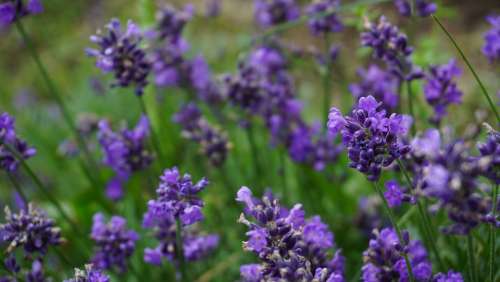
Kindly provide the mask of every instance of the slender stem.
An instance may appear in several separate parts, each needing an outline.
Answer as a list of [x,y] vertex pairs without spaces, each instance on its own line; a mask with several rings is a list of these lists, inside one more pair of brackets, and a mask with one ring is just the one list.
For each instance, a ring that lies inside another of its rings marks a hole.
[[447,36],[457,50],[464,61],[473,75],[476,81],[480,87],[482,92],[488,103],[491,109],[496,117],[497,122],[500,123],[500,116],[498,112],[497,108],[493,102],[486,88],[477,74],[475,70],[467,58],[462,50],[452,36],[440,21],[435,15],[432,15],[432,17],[442,30]]
[[[75,136],[79,147],[84,153],[91,167],[98,168],[97,163],[92,156],[85,140],[81,134],[78,130],[74,122],[66,105],[54,83],[44,65],[41,60],[40,56],[34,47],[33,43],[31,39],[25,30],[21,20],[15,21],[17,29],[32,57],[49,91],[53,98],[56,102],[61,112],[64,119],[68,126]],[[100,178],[98,172],[96,175],[101,183]]]
[[414,112],[413,99],[413,93],[411,85],[411,81],[410,80],[406,82],[408,98],[408,104],[409,112],[413,120],[411,127],[411,132],[414,137],[416,133],[416,123],[417,119]]
[[164,156],[162,152],[158,137],[158,136],[155,131],[151,122],[151,118],[147,110],[147,108],[145,104],[143,96],[138,96],[140,103],[141,109],[143,113],[148,119],[150,123],[151,136],[151,140],[154,148],[158,156],[160,163],[160,167],[161,169],[161,165],[165,165],[165,161]]
[[472,230],[467,236],[467,252],[468,258],[469,274],[472,282],[477,282],[477,276],[475,260],[474,251],[473,241],[472,234]]
[[288,204],[289,198],[289,194],[286,176],[287,169],[286,168],[286,157],[284,149],[280,149],[279,151],[280,165],[280,171],[283,193],[283,202],[284,204]]
[[254,135],[254,129],[252,124],[250,124],[246,131],[251,152],[252,157],[252,161],[254,165],[254,178],[255,178],[260,181],[259,179],[262,179],[262,176],[261,171],[257,146]]
[[19,184],[15,178],[15,176],[10,173],[7,173],[9,179],[13,185],[15,189],[23,201],[25,205],[28,205],[28,201],[26,196],[22,190]]
[[181,281],[189,281],[187,277],[186,267],[184,255],[183,245],[182,230],[181,220],[178,217],[176,220],[176,254],[178,262],[180,267],[181,273]]
[[[378,182],[372,182],[375,189],[381,199],[383,203],[391,224],[395,230],[398,237],[398,239],[403,248],[406,243],[403,238],[401,231],[398,225],[394,215],[383,193],[378,184]],[[407,253],[403,250],[402,255],[403,255],[408,273],[409,278],[411,282],[415,282],[415,280],[410,261],[409,260]]]
[[[492,224],[491,223],[489,233],[490,231],[490,244],[489,265],[489,274],[490,282],[494,282],[495,270],[495,259],[496,237],[496,228],[494,224]],[[492,213],[493,219],[496,219],[496,214],[498,199],[498,189],[499,185],[497,183],[492,190]]]
[[[416,197],[416,201],[417,209],[419,214],[419,218],[424,228],[424,235],[432,251],[439,266],[439,269],[444,271],[445,270],[443,261],[441,257],[440,253],[436,246],[433,226],[426,210],[422,205],[422,203]],[[414,193],[414,188],[411,179],[402,162],[398,158],[397,162],[399,167],[403,174],[406,181],[410,188],[410,192],[414,198],[415,197]]]
[[326,55],[325,58],[325,71],[321,74],[323,74],[323,103],[322,122],[323,120],[322,127],[325,131],[327,127],[326,125],[328,120],[328,116],[330,103],[331,84],[332,68],[332,62],[329,53],[330,43],[330,39],[328,35],[325,35],[324,38],[324,51]]
[[8,144],[0,141],[0,145],[2,145],[19,161],[21,165],[32,179],[35,183],[38,188],[55,207],[58,211],[61,216],[69,223],[75,233],[75,234],[82,235],[78,227],[74,221],[69,217],[55,197],[51,193],[44,185],[38,177],[27,163],[22,156],[20,156],[18,152]]

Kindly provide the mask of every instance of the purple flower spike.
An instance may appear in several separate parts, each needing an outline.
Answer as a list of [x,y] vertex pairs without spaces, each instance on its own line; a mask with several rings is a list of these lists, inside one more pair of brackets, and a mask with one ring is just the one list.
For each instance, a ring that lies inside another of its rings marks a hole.
[[20,164],[19,160],[13,154],[10,150],[6,148],[5,144],[9,145],[11,149],[16,150],[18,155],[24,159],[28,159],[36,154],[36,149],[29,147],[27,143],[23,140],[17,137],[15,129],[15,119],[7,113],[2,113],[0,116],[0,168],[10,173],[15,172]]
[[327,126],[332,133],[341,133],[344,144],[347,148],[350,166],[365,174],[371,182],[379,179],[382,168],[389,166],[397,159],[406,154],[410,148],[401,142],[401,137],[405,136],[411,123],[411,118],[403,115],[393,114],[387,116],[386,111],[380,108],[381,103],[377,102],[373,96],[369,96],[360,98],[357,106],[354,108],[349,116],[343,116],[338,109],[334,108],[330,110],[328,123]]
[[[340,0],[316,0],[307,7],[307,13],[311,18],[308,23],[311,31],[314,35],[318,35],[322,34],[339,32],[343,30],[343,25],[337,14],[333,12],[338,8],[340,4]],[[326,16],[319,18],[314,18],[319,14],[326,13],[330,13]]]
[[[436,12],[437,8],[437,5],[431,1],[423,0],[416,0],[415,3],[415,7],[417,15],[421,17],[426,17]],[[394,3],[398,10],[400,14],[407,17],[411,16],[411,4],[409,0],[395,0]]]
[[500,15],[492,15],[486,18],[486,19],[492,26],[490,30],[484,34],[484,44],[482,50],[483,54],[492,62],[500,60]]
[[484,143],[479,143],[477,146],[481,156],[479,161],[482,167],[483,175],[487,177],[491,180],[498,185],[500,184],[500,132],[497,131],[490,127],[488,129],[488,137]]
[[362,97],[372,95],[376,100],[383,102],[382,107],[387,110],[392,110],[396,108],[399,103],[398,88],[399,80],[393,75],[383,70],[374,64],[365,69],[359,69],[357,73],[361,80],[360,82],[349,86],[350,91],[356,100]]
[[432,281],[435,282],[462,282],[464,281],[462,276],[460,273],[449,270],[447,273],[439,273],[434,276]]
[[43,12],[43,7],[40,0],[7,0],[0,4],[0,27],[5,27],[11,25],[15,21],[20,19],[26,16],[31,15],[38,14]]
[[249,188],[243,187],[238,191],[236,200],[245,204],[244,212],[240,217],[239,221],[247,226],[250,230],[246,233],[248,240],[242,244],[245,250],[255,253],[261,261],[259,264],[241,265],[240,270],[243,281],[318,281],[322,282],[343,281],[344,259],[338,250],[332,259],[328,257],[328,253],[334,246],[333,235],[328,229],[327,225],[322,222],[318,215],[306,221],[301,205],[297,204],[289,210],[281,206],[271,193],[267,193],[262,199],[253,198],[252,193]]
[[103,215],[99,213],[94,215],[91,236],[92,240],[95,242],[96,248],[92,261],[95,266],[99,269],[111,269],[116,266],[120,272],[125,272],[127,269],[127,260],[133,253],[135,249],[135,243],[139,238],[138,234],[135,231],[126,229],[126,221],[124,218],[117,216],[113,216],[107,224]]
[[128,21],[126,28],[124,29],[119,20],[113,18],[107,26],[106,24],[107,34],[103,34],[102,30],[98,30],[96,35],[91,36],[89,40],[98,45],[99,49],[85,49],[88,55],[97,58],[96,66],[104,72],[113,72],[115,80],[112,85],[114,87],[127,87],[131,86],[135,87],[135,93],[140,96],[148,83],[147,78],[151,70],[151,63],[147,60],[145,51],[140,47],[142,36],[140,29],[134,22]]
[[447,107],[451,104],[460,104],[463,93],[458,88],[454,78],[459,77],[463,71],[456,65],[455,60],[450,60],[447,65],[433,66],[430,69],[430,74],[426,77],[427,82],[424,87],[424,91],[427,102],[434,107],[435,114],[432,121],[438,124],[447,112]]
[[256,22],[260,25],[264,27],[268,27],[297,19],[300,15],[300,11],[298,6],[295,2],[295,0],[254,0],[254,14]]
[[110,280],[109,276],[108,276],[101,271],[97,269],[94,268],[92,264],[87,264],[89,265],[85,265],[85,270],[75,269],[75,277],[67,280],[64,280],[64,282],[109,282]]

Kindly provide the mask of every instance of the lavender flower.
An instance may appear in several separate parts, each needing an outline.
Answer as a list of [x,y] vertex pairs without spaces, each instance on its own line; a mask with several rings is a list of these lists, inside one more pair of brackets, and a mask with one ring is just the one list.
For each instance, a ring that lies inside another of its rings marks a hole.
[[462,282],[464,281],[462,276],[460,273],[449,270],[447,273],[439,273],[434,276],[432,281],[435,282]]
[[427,102],[434,107],[435,114],[432,121],[438,124],[447,112],[447,106],[453,103],[457,104],[461,103],[461,99],[463,94],[458,88],[456,82],[452,79],[461,75],[461,69],[456,64],[455,60],[450,60],[447,64],[438,66],[432,66],[430,69],[430,73],[427,77],[427,82],[424,87],[424,91]]
[[103,163],[112,168],[116,175],[108,184],[106,193],[108,197],[114,200],[122,199],[123,193],[122,184],[127,181],[131,173],[145,168],[151,164],[153,157],[151,153],[146,149],[144,144],[149,134],[149,122],[146,116],[142,116],[134,129],[128,129],[124,127],[120,132],[113,132],[109,123],[105,120],[101,120],[98,125],[99,129],[98,136],[104,155]]
[[[423,0],[416,0],[415,3],[415,7],[417,15],[421,17],[426,17],[436,12],[437,8],[437,5],[431,1]],[[409,0],[395,0],[394,3],[398,10],[400,14],[407,17],[411,16],[411,4]]]
[[[343,29],[343,25],[337,14],[333,12],[338,8],[340,4],[340,0],[316,0],[307,7],[307,13],[310,18],[308,23],[311,31],[314,35],[318,35],[323,34],[339,32]],[[324,13],[329,13],[327,15],[320,17],[318,15]]]
[[401,142],[400,138],[407,134],[408,128],[411,122],[411,117],[400,115],[394,113],[387,117],[386,111],[380,108],[381,103],[378,102],[371,96],[360,98],[358,104],[349,116],[344,117],[337,108],[331,108],[329,115],[328,128],[333,133],[340,132],[343,138],[343,142],[347,149],[350,162],[350,167],[354,168],[366,175],[370,181],[376,181],[380,178],[381,169],[390,165],[397,159],[409,151],[409,147]]
[[383,60],[387,65],[390,71],[401,80],[411,81],[422,77],[422,72],[418,67],[414,66],[411,60],[411,55],[413,52],[413,48],[408,45],[408,40],[405,34],[401,33],[397,27],[393,25],[383,16],[381,16],[377,25],[368,21],[365,25],[367,30],[361,34],[361,41],[362,45],[373,49],[373,55],[375,58]]
[[[245,250],[255,253],[262,262],[258,265],[245,265],[240,268],[242,277],[246,281],[286,281],[344,281],[343,276],[344,260],[339,251],[330,259],[327,254],[330,249],[334,247],[333,235],[318,216],[306,221],[300,204],[295,205],[290,211],[280,206],[277,200],[269,193],[264,196],[262,200],[253,198],[251,191],[245,186],[238,191],[236,200],[245,204],[245,212],[240,217],[240,222],[248,226],[248,240],[243,245]],[[246,217],[252,217],[255,221],[251,222]]]
[[492,26],[490,30],[484,34],[484,44],[482,50],[483,54],[492,62],[500,60],[500,15],[492,15],[486,18],[486,19]]
[[415,200],[413,196],[408,193],[405,193],[398,183],[394,180],[390,180],[390,181],[385,182],[386,192],[384,192],[384,196],[386,199],[390,207],[392,208],[400,206],[403,202],[408,202],[414,204]]
[[64,280],[64,282],[109,282],[110,278],[100,270],[94,268],[92,264],[87,264],[89,265],[85,265],[85,270],[75,269],[75,277],[67,280]]
[[371,65],[366,69],[360,69],[356,72],[361,79],[361,82],[349,85],[349,90],[356,100],[362,97],[365,97],[371,95],[378,101],[383,102],[382,107],[387,110],[395,109],[399,102],[398,90],[399,80],[392,74],[383,70],[375,65]]
[[160,178],[161,182],[157,190],[157,199],[148,201],[148,210],[144,217],[144,225],[148,226],[152,224],[157,220],[163,220],[168,217],[172,221],[179,219],[184,226],[191,225],[203,219],[203,215],[200,210],[203,206],[203,201],[197,196],[209,183],[207,179],[203,178],[194,185],[189,174],[185,174],[181,176],[178,169],[175,167],[171,169],[166,169]]
[[8,0],[0,4],[0,27],[4,27],[8,26],[17,20],[21,19],[23,17],[30,15],[38,14],[43,12],[43,7],[40,0]]
[[124,31],[118,19],[112,19],[106,27],[109,33],[105,34],[99,29],[96,35],[91,36],[89,40],[98,45],[99,49],[92,49],[88,48],[86,51],[89,56],[96,57],[97,62],[96,66],[104,72],[113,72],[115,81],[111,86],[127,87],[131,86],[135,87],[135,94],[141,96],[145,87],[148,84],[147,77],[151,70],[151,63],[147,60],[145,51],[140,47],[142,36],[140,29],[134,22],[128,21],[126,29]]
[[254,14],[256,22],[263,27],[268,27],[297,19],[299,17],[300,13],[298,5],[295,2],[295,0],[254,0]]
[[119,216],[113,216],[107,224],[103,215],[98,213],[93,216],[93,223],[91,235],[92,240],[94,240],[96,247],[92,262],[98,269],[111,269],[116,266],[120,272],[125,272],[127,269],[127,260],[133,253],[135,249],[135,243],[139,238],[138,234],[134,231],[126,229],[126,220]]
[[26,277],[26,281],[29,282],[45,282],[47,281],[44,274],[43,269],[43,265],[41,260],[34,260],[32,264],[31,270],[27,272]]
[[15,129],[15,119],[7,113],[2,113],[0,116],[0,168],[8,172],[15,172],[18,167],[20,162],[16,157],[10,150],[6,148],[6,144],[7,145],[14,150],[16,150],[18,155],[24,159],[28,159],[36,154],[36,149],[29,147],[27,143],[23,140],[17,137]]
[[409,281],[408,274],[404,258],[402,254],[405,253],[408,255],[414,276],[417,281],[428,281],[432,275],[432,267],[425,249],[419,240],[409,240],[408,232],[404,234],[405,242],[399,242],[396,232],[390,228],[385,228],[380,231],[374,229],[373,236],[369,243],[369,248],[363,254],[365,262],[362,268],[362,281],[367,282],[390,281],[398,281],[405,282]]
[[491,180],[498,185],[500,184],[500,132],[499,132],[488,126],[488,137],[484,143],[478,143],[477,147],[480,153],[480,157],[479,162],[482,168],[484,176],[488,177]]
[[178,10],[173,7],[169,5],[164,6],[163,8],[159,10],[156,16],[156,21],[155,34],[158,39],[173,42],[177,42],[181,39],[181,35],[184,28],[187,22],[192,18],[194,9],[192,5],[189,4],[184,6],[184,10]]
[[48,218],[46,214],[41,210],[36,208],[30,203],[27,210],[20,210],[18,214],[13,214],[8,207],[5,207],[5,215],[6,223],[0,225],[0,243],[7,244],[6,252],[9,253],[13,252],[17,247],[22,247],[26,256],[38,254],[42,256],[46,254],[48,247],[58,245],[62,243],[63,239],[61,238],[60,229],[56,227],[53,220]]
[[230,147],[226,134],[222,132],[218,129],[213,127],[202,117],[201,112],[194,103],[189,103],[181,108],[181,109],[174,117],[174,121],[180,124],[183,128],[182,135],[186,138],[200,144],[200,147],[203,154],[207,156],[211,164],[215,166],[219,166],[223,164],[227,156],[228,151]]
[[171,261],[178,262],[176,255],[176,219],[180,219],[183,224],[182,233],[184,257],[190,261],[195,261],[201,259],[207,255],[217,247],[220,238],[215,234],[203,235],[191,225],[202,220],[203,216],[200,210],[204,203],[195,195],[208,185],[208,181],[204,179],[193,185],[191,178],[188,174],[181,177],[176,167],[169,170],[165,170],[164,174],[160,177],[161,182],[157,191],[158,199],[148,201],[148,209],[143,218],[143,226],[154,230],[156,239],[160,242],[155,249],[145,248],[144,260],[148,263],[156,265],[160,265],[163,258]]

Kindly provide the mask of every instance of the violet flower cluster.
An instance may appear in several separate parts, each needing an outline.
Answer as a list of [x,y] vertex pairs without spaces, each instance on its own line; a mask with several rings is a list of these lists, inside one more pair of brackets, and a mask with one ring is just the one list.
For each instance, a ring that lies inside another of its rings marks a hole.
[[478,143],[477,147],[480,153],[479,161],[482,167],[483,172],[483,176],[487,177],[494,183],[499,186],[500,182],[500,132],[497,131],[490,127],[488,127],[488,134],[487,139],[483,142]]
[[447,64],[434,66],[431,66],[430,71],[426,78],[426,83],[424,87],[424,92],[426,100],[434,109],[435,114],[431,119],[433,123],[439,124],[441,120],[447,113],[447,107],[451,104],[459,104],[463,95],[462,91],[459,90],[454,78],[459,77],[463,71],[456,65],[456,60],[450,60]]
[[[437,5],[431,1],[425,0],[415,0],[414,3],[414,8],[416,12],[417,15],[421,17],[426,17],[436,12],[437,8]],[[395,0],[394,3],[400,14],[404,16],[409,17],[412,15],[411,7],[411,3],[409,3],[413,0]]]
[[276,25],[295,20],[300,16],[300,9],[298,5],[295,0],[254,0],[254,14],[255,20],[260,26],[264,27],[268,27]]
[[413,204],[417,203],[415,197],[410,194],[412,193],[407,192],[400,186],[398,182],[394,180],[390,180],[385,183],[386,192],[385,190],[384,195],[388,203],[389,207],[394,208],[399,206],[404,202]]
[[43,12],[43,7],[40,0],[7,0],[0,4],[0,27],[5,27],[10,25],[23,17],[30,15],[38,14]]
[[210,125],[203,116],[199,108],[194,103],[190,103],[183,106],[179,112],[174,117],[174,121],[182,126],[182,134],[185,138],[193,141],[199,144],[201,152],[207,157],[212,165],[217,166],[221,166],[226,159],[230,146],[227,136],[217,128]]
[[192,225],[203,220],[203,216],[201,209],[203,206],[203,201],[196,195],[203,190],[208,184],[208,180],[204,178],[194,184],[188,174],[181,175],[177,168],[166,169],[160,179],[160,184],[157,190],[157,199],[148,201],[148,209],[143,218],[143,227],[155,230],[155,237],[159,242],[158,246],[153,249],[147,247],[145,250],[144,260],[148,263],[160,266],[163,258],[174,262],[178,262],[176,240],[176,221],[178,220],[182,223],[183,255],[189,261],[195,261],[203,258],[216,248],[220,239],[216,234],[203,235]]
[[[261,261],[257,264],[242,265],[240,269],[241,275],[244,281],[319,281],[340,282],[344,281],[344,259],[339,249],[331,259],[328,254],[334,247],[334,237],[326,224],[322,223],[318,215],[306,221],[301,205],[297,204],[289,210],[281,206],[272,194],[268,193],[260,199],[254,198],[249,188],[243,187],[238,191],[236,200],[245,204],[244,212],[240,217],[239,221],[249,227],[247,234],[248,240],[243,245],[244,249],[255,253]],[[253,221],[248,220],[253,217]]]
[[[23,140],[18,137],[15,128],[15,119],[7,113],[2,113],[0,116],[0,168],[5,171],[11,173],[16,171],[20,163],[16,155],[11,152],[11,150],[15,150],[18,156],[22,157],[24,159],[28,159],[36,154],[36,149],[30,146]],[[8,145],[10,149],[7,148]]]
[[409,152],[410,147],[402,142],[401,138],[405,136],[412,121],[410,117],[393,113],[388,117],[386,110],[381,109],[381,104],[372,96],[360,98],[358,103],[349,116],[343,116],[337,108],[332,108],[329,113],[328,128],[333,133],[341,133],[343,142],[347,150],[350,161],[349,166],[365,174],[370,181],[377,181],[380,176],[382,168],[390,166],[394,161]]
[[[342,31],[344,26],[339,17],[334,11],[340,6],[340,0],[314,0],[307,8],[307,13],[310,18],[308,22],[309,27],[311,31],[314,35],[325,35],[329,33],[334,33]],[[325,13],[328,15],[323,15]]]
[[[492,224],[500,227],[500,220],[489,215],[492,205],[492,200],[481,191],[480,177],[484,175],[488,176],[495,166],[494,159],[488,155],[481,157],[475,157],[471,155],[467,146],[463,141],[459,140],[446,144],[442,144],[439,132],[435,129],[430,129],[422,136],[415,139],[412,143],[412,154],[416,169],[417,183],[416,187],[426,196],[437,202],[431,209],[438,209],[446,211],[453,225],[442,228],[443,232],[455,234],[466,234],[483,222]],[[483,152],[491,152],[487,150]]]
[[378,23],[367,22],[365,25],[367,30],[361,34],[361,41],[362,45],[373,49],[373,56],[384,61],[387,66],[389,71],[398,77],[401,81],[410,81],[421,78],[423,75],[421,70],[412,63],[411,56],[413,52],[413,48],[409,46],[407,36],[401,32],[399,30],[397,26],[393,25],[383,16],[381,16]]
[[153,155],[147,149],[145,145],[146,140],[149,135],[149,122],[146,116],[142,116],[138,122],[135,128],[131,129],[124,127],[118,132],[113,131],[108,121],[102,119],[98,125],[98,140],[104,155],[103,163],[111,168],[115,173],[114,178],[107,183],[106,194],[111,200],[120,200],[123,196],[123,185],[128,179],[133,172],[144,169],[150,165],[153,159]]
[[88,55],[96,58],[96,66],[106,73],[113,72],[115,81],[112,83],[112,87],[134,87],[136,95],[142,95],[145,87],[148,83],[147,78],[151,70],[151,64],[148,60],[145,51],[140,46],[143,36],[138,26],[133,21],[128,21],[125,29],[118,19],[112,19],[106,26],[107,34],[102,31],[98,30],[96,35],[91,36],[89,40],[98,45],[98,49],[87,48],[86,51]]
[[382,102],[382,107],[386,110],[395,110],[399,103],[398,89],[400,82],[393,74],[382,69],[376,65],[371,65],[366,69],[360,68],[357,73],[361,80],[357,83],[354,83],[349,86],[349,90],[356,100],[359,100],[359,98],[371,95],[378,101]]
[[486,18],[490,25],[491,25],[491,29],[484,34],[484,44],[482,50],[483,54],[492,62],[498,62],[500,59],[500,15],[491,15]]
[[98,269],[112,269],[116,267],[120,272],[125,272],[127,269],[127,259],[134,253],[136,241],[140,238],[134,230],[128,230],[126,226],[126,219],[119,216],[112,216],[108,223],[106,222],[103,214],[98,213],[93,216],[93,222],[91,234],[91,238],[95,244],[95,251],[92,260],[92,264]]
[[85,265],[85,270],[75,269],[75,274],[74,278],[64,280],[64,282],[109,282],[110,278],[100,270],[94,268],[92,264],[87,264],[89,265]]
[[392,228],[385,228],[380,231],[374,229],[373,237],[369,242],[369,248],[363,253],[364,259],[364,264],[362,268],[362,282],[396,281],[405,282],[409,281],[409,276],[403,254],[408,256],[414,277],[417,282],[434,281],[463,282],[461,274],[451,271],[446,274],[440,273],[432,276],[432,266],[428,256],[427,252],[421,242],[417,240],[410,240],[408,232],[403,232],[404,243],[400,242],[396,233]]

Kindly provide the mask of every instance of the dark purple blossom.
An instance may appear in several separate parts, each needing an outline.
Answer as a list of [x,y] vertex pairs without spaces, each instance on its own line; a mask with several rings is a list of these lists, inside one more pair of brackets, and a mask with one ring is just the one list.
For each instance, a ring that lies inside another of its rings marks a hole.
[[426,84],[424,88],[425,97],[428,103],[434,108],[435,114],[431,121],[439,124],[440,120],[447,114],[447,107],[451,104],[460,104],[463,93],[459,90],[454,78],[459,77],[462,71],[456,64],[455,60],[450,60],[447,64],[435,66],[431,66],[429,75],[426,78]]
[[205,3],[205,16],[211,18],[218,17],[221,12],[221,7],[222,5],[221,0],[206,0]]
[[483,54],[492,62],[500,60],[500,15],[491,15],[486,18],[491,25],[492,26],[490,30],[484,34],[484,44],[482,50]]
[[140,238],[135,231],[126,229],[126,221],[123,217],[117,216],[112,216],[109,222],[105,222],[105,218],[102,214],[98,213],[94,215],[91,235],[91,239],[95,242],[95,252],[92,261],[93,265],[98,269],[110,269],[117,267],[120,272],[125,272],[127,269],[127,259],[134,253],[136,241]]
[[64,280],[64,282],[109,282],[110,278],[100,270],[94,268],[92,264],[87,264],[89,265],[85,265],[85,270],[75,269],[75,277],[67,280]]
[[6,222],[0,226],[0,243],[7,246],[6,252],[9,253],[13,252],[17,247],[22,247],[26,256],[38,254],[42,256],[45,255],[49,247],[61,244],[63,240],[60,233],[60,229],[56,227],[53,220],[47,217],[44,211],[36,208],[30,203],[27,210],[20,210],[18,214],[13,214],[8,207],[5,207],[5,216]]
[[351,84],[348,89],[357,101],[360,97],[365,97],[371,95],[378,101],[383,102],[382,107],[387,110],[393,110],[398,106],[399,102],[398,89],[400,80],[392,74],[383,70],[375,65],[371,65],[366,69],[359,69],[357,73],[361,80],[357,83]]
[[8,26],[17,20],[25,16],[42,13],[43,11],[43,7],[40,0],[7,0],[0,4],[0,27]]
[[298,6],[295,0],[254,0],[254,14],[256,22],[263,27],[268,27],[297,19],[300,15],[300,11]]
[[29,147],[27,143],[23,140],[17,137],[15,129],[15,119],[7,113],[2,113],[0,116],[0,168],[10,173],[16,171],[20,163],[16,157],[10,150],[6,148],[7,144],[12,150],[16,150],[17,154],[24,159],[28,159],[36,154],[36,149]]
[[152,155],[145,147],[146,138],[149,136],[149,122],[146,116],[142,116],[134,129],[128,129],[125,127],[119,132],[112,131],[110,124],[105,120],[101,120],[98,125],[99,129],[98,135],[98,139],[104,154],[103,163],[113,169],[115,176],[108,184],[106,193],[112,200],[118,200],[123,196],[122,185],[129,177],[133,172],[141,170],[150,165],[153,159]]
[[26,274],[26,282],[46,282],[48,281],[45,277],[43,270],[43,265],[41,260],[34,260],[32,263],[31,270],[29,270]]
[[413,48],[409,46],[407,36],[399,31],[398,27],[393,25],[383,16],[381,16],[377,24],[370,22],[366,22],[366,31],[361,34],[361,41],[362,45],[373,49],[373,56],[385,62],[390,72],[397,76],[400,80],[409,81],[423,77],[420,69],[413,64],[411,60],[411,56],[413,52]]
[[87,48],[86,52],[90,56],[95,57],[97,61],[95,65],[104,72],[113,72],[115,80],[111,86],[127,87],[134,86],[136,95],[142,95],[145,87],[148,83],[147,78],[151,70],[151,65],[146,56],[146,52],[141,48],[142,34],[138,26],[133,21],[128,21],[126,29],[123,28],[119,20],[113,18],[107,26],[106,24],[107,34],[103,34],[102,30],[98,30],[96,35],[91,36],[89,40],[98,45],[98,49]]
[[407,282],[409,279],[405,261],[403,255],[404,252],[408,255],[414,276],[417,281],[429,281],[432,275],[432,267],[425,249],[419,240],[409,240],[409,234],[405,232],[404,237],[407,242],[400,243],[396,232],[390,228],[385,228],[380,231],[376,230],[373,233],[373,237],[369,243],[369,248],[363,253],[364,259],[364,264],[362,268],[362,282],[396,281]]
[[462,276],[460,273],[449,270],[447,273],[439,273],[434,276],[432,280],[434,282],[462,282],[464,281]]
[[[422,17],[426,17],[436,12],[437,8],[437,5],[431,1],[425,0],[415,0],[414,3],[415,7],[413,8],[415,9],[418,16]],[[394,3],[398,10],[400,14],[407,17],[411,16],[411,0],[395,0]]]
[[[336,13],[334,11],[338,8],[340,4],[340,0],[316,0],[307,7],[307,13],[310,18],[308,22],[310,30],[314,35],[318,35],[330,33],[340,32],[343,28],[343,24]],[[328,15],[323,15],[323,13],[328,13]]]
[[341,132],[343,142],[347,149],[350,162],[350,167],[354,168],[366,175],[370,181],[375,181],[379,179],[382,168],[389,166],[397,159],[404,155],[409,151],[409,147],[401,142],[401,137],[406,135],[411,121],[410,117],[393,113],[388,117],[386,111],[380,108],[381,103],[378,102],[371,96],[360,98],[358,104],[352,111],[350,115],[344,117],[337,108],[331,108],[329,115],[328,128],[333,133]]
[[190,4],[184,6],[183,10],[178,10],[173,7],[169,5],[164,6],[163,8],[159,10],[156,16],[156,24],[154,32],[155,37],[161,40],[172,42],[176,42],[180,40],[185,26],[188,21],[192,18],[194,10],[193,6]]
[[[240,222],[249,227],[247,234],[249,240],[243,243],[244,249],[255,253],[260,261],[260,265],[245,265],[240,268],[242,278],[246,281],[324,281],[343,281],[344,260],[338,249],[333,258],[328,258],[328,253],[334,246],[333,235],[318,216],[306,220],[301,205],[297,204],[289,210],[279,205],[278,201],[269,192],[261,199],[254,198],[250,190],[244,186],[238,191],[236,200],[245,204],[244,214],[240,216]],[[253,217],[253,221],[248,220]]]
[[490,127],[488,127],[488,135],[486,140],[482,143],[478,143],[477,147],[480,153],[480,158],[479,163],[482,168],[484,176],[488,177],[491,180],[498,185],[500,184],[500,132],[497,131]]

